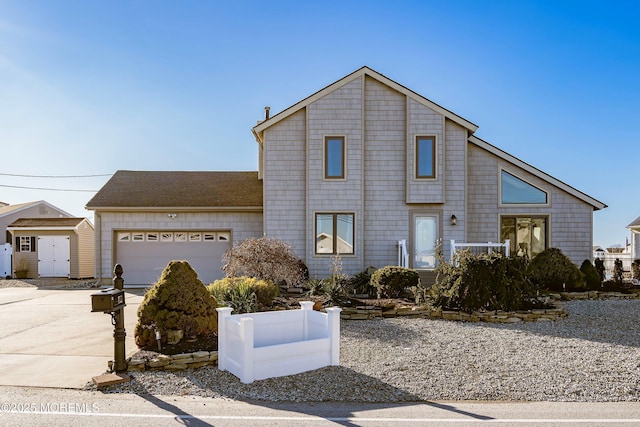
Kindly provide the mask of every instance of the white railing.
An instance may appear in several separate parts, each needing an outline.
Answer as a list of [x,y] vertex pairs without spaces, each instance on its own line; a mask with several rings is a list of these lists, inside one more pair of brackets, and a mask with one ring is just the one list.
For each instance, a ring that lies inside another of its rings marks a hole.
[[403,267],[409,267],[409,253],[408,255],[406,240],[399,240],[397,244],[398,250],[398,264],[396,265]]
[[461,249],[469,248],[473,254],[497,252],[503,253],[508,256],[510,252],[510,240],[508,239],[503,243],[494,243],[490,242],[484,243],[470,243],[456,242],[455,240],[451,240],[451,260],[452,262],[455,252]]
[[334,307],[326,309],[327,313],[318,312],[312,309],[314,303],[306,301],[301,303],[301,309],[231,315],[231,307],[217,308],[218,314],[218,366],[220,370],[228,371],[239,378],[242,383],[249,384],[256,380],[295,374],[332,365],[339,365],[340,329],[340,308]]

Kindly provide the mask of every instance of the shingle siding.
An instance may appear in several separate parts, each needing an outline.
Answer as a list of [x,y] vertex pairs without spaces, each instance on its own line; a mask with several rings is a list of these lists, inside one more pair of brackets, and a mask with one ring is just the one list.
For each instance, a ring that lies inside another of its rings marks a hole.
[[374,266],[379,268],[389,264],[397,264],[397,240],[407,239],[409,234],[409,219],[408,208],[405,203],[406,185],[405,167],[406,159],[406,97],[373,79],[367,77],[366,84],[365,155],[364,186],[365,190],[364,241],[366,251],[362,267]]
[[[592,258],[592,218],[593,208],[584,202],[517,167],[474,145],[469,144],[467,183],[468,197],[468,239],[474,242],[500,241],[500,215],[544,215],[549,217],[549,237],[548,246],[560,248],[574,263],[579,264],[584,260]],[[513,207],[499,205],[499,182],[501,168],[514,173],[528,182],[547,192],[550,200],[549,206]]]
[[284,240],[290,244],[297,256],[304,259],[306,255],[305,246],[305,233],[306,225],[304,216],[305,212],[306,178],[306,110],[302,109],[287,120],[274,125],[265,136],[264,145],[269,148],[264,150],[264,162],[263,166],[264,176],[263,190],[265,195],[263,203],[264,209],[264,229],[266,236]]

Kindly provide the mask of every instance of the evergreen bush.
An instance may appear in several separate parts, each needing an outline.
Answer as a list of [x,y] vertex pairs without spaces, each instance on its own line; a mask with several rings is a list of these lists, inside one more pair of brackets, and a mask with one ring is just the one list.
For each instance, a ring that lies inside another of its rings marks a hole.
[[570,259],[557,248],[548,248],[533,258],[527,270],[527,274],[531,281],[539,287],[554,291],[569,291],[582,290],[584,286],[582,274],[576,265],[572,263]]
[[586,284],[586,288],[589,290],[599,290],[601,287],[601,283],[600,276],[593,264],[591,264],[590,260],[584,260],[580,268],[585,280]]
[[371,267],[366,270],[360,272],[355,275],[349,279],[347,285],[347,289],[354,294],[365,294],[372,295],[376,292],[375,287],[372,286],[371,281],[371,275],[370,271],[375,270]]
[[600,280],[601,283],[605,281],[605,268],[604,263],[600,258],[596,258],[594,261],[594,266],[599,276]]
[[420,281],[418,272],[412,269],[398,266],[387,266],[374,272],[371,278],[371,284],[377,291],[378,298],[384,297],[393,298],[400,297],[405,290],[419,285]]
[[155,333],[157,329],[161,334],[161,344],[166,343],[166,331],[170,329],[183,329],[185,336],[196,338],[212,338],[217,331],[217,325],[216,300],[209,293],[187,261],[171,261],[164,269],[159,279],[152,288],[147,291],[137,311],[138,319],[134,332],[135,342],[141,349],[154,350],[158,348]]
[[632,262],[631,269],[632,275],[632,279],[639,280],[640,280],[640,259],[636,259]]
[[623,279],[624,272],[623,267],[623,262],[618,258],[617,257],[614,261],[613,276],[613,281],[618,283],[622,283]]
[[468,249],[455,252],[452,263],[447,263],[440,257],[440,261],[436,270],[436,282],[430,290],[416,290],[417,301],[421,300],[430,303],[434,306],[447,309],[461,310],[469,312],[482,309],[491,310],[502,310],[509,311],[534,308],[539,305],[537,297],[538,288],[530,282],[526,276],[527,259],[523,257],[505,257],[497,253],[474,255]]

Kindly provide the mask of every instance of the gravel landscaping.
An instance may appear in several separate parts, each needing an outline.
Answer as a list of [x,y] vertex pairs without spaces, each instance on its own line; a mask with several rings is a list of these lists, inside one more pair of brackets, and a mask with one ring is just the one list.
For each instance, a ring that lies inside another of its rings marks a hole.
[[[158,371],[132,372],[132,382],[105,388],[106,393],[147,393],[161,395],[194,395],[218,398],[303,402],[332,401],[393,402],[429,400],[589,401],[640,401],[640,300],[583,300],[564,303],[568,318],[556,321],[507,324],[472,323],[437,320],[398,318],[366,321],[343,320],[341,324],[341,366],[325,368],[293,376],[261,380],[245,386],[234,376],[215,367],[207,367],[175,373]],[[93,383],[85,388],[95,390]]]

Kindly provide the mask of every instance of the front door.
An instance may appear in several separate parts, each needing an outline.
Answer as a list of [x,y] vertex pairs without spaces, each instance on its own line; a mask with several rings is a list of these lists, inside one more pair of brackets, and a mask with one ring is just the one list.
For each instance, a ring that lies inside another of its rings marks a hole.
[[413,256],[413,269],[433,269],[437,266],[436,251],[436,245],[438,237],[438,218],[436,215],[418,214],[414,216]]
[[38,273],[40,277],[69,277],[70,273],[70,241],[68,236],[39,236],[37,249],[38,253]]

